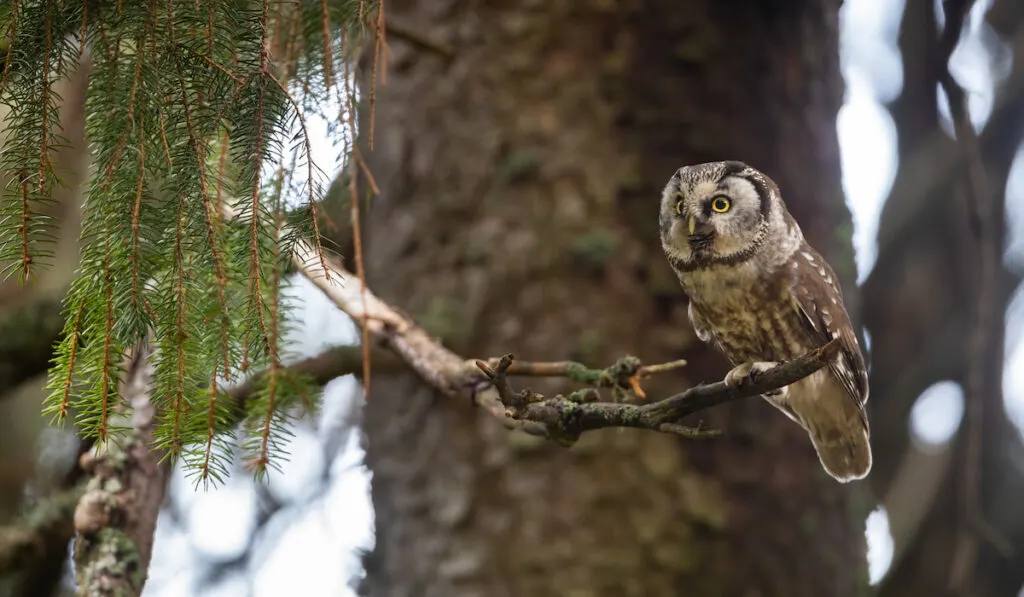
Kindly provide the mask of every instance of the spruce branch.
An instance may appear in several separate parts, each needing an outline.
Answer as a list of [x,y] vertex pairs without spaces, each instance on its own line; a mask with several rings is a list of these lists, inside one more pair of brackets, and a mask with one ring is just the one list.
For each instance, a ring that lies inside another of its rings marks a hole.
[[[5,108],[5,144],[0,156],[0,235],[0,269],[28,279],[53,251],[53,220],[44,210],[59,182],[50,162],[51,154],[62,146],[60,81],[87,60],[91,70],[85,109],[85,125],[93,162],[82,214],[81,261],[63,304],[64,326],[51,369],[44,411],[61,424],[72,414],[81,435],[103,439],[119,431],[107,424],[116,407],[116,388],[125,375],[119,364],[123,350],[152,335],[154,401],[158,412],[154,434],[159,444],[205,470],[216,470],[214,452],[227,456],[230,445],[209,434],[228,414],[218,385],[249,369],[258,371],[280,366],[283,377],[255,390],[246,415],[262,423],[245,427],[270,450],[265,417],[273,417],[273,434],[282,430],[280,415],[297,383],[280,361],[291,306],[276,301],[292,238],[276,231],[282,191],[264,170],[278,159],[290,137],[289,124],[297,121],[301,136],[296,136],[311,184],[304,194],[309,207],[313,245],[320,252],[317,187],[307,119],[355,59],[344,47],[367,39],[383,14],[376,3],[363,0],[297,3],[278,0],[182,2],[58,2],[54,0],[17,0],[0,4],[0,28],[6,36],[0,99]],[[245,231],[223,225],[220,213],[224,204],[236,205],[248,219]]]
[[[50,123],[51,110],[46,109],[50,102],[52,93],[51,64],[52,48],[54,31],[53,24],[53,12],[55,8],[49,0],[45,4],[44,30],[43,63],[41,75],[41,82],[42,94],[41,101],[44,107],[41,113],[42,120],[41,125],[38,180],[38,188],[39,196],[47,197],[47,177],[49,162],[49,150],[48,145],[50,134]],[[32,257],[26,253],[24,258],[25,276],[27,278]],[[28,223],[26,210],[26,227]]]
[[108,415],[110,394],[114,379],[111,371],[112,365],[112,356],[114,340],[112,334],[114,322],[112,291],[112,272],[109,259],[110,253],[110,239],[109,232],[105,235],[106,239],[106,254],[103,261],[105,310],[105,328],[103,336],[103,349],[102,366],[100,376],[101,385],[100,394],[100,419],[98,427],[98,434],[101,441],[106,441],[108,432]]
[[217,433],[217,404],[220,394],[217,382],[218,369],[215,364],[208,391],[206,442],[202,451],[202,462],[198,468],[197,477],[202,480],[216,478],[216,472],[214,468],[215,460],[214,446]]
[[[376,111],[376,90],[379,70],[381,75],[381,84],[386,84],[386,68],[381,69],[381,53],[385,43],[386,30],[384,26],[384,0],[378,0],[377,15],[374,25],[374,45],[369,94],[369,115],[368,146],[371,152],[374,147],[375,117]],[[386,60],[383,65],[386,67]]]
[[327,0],[321,0],[320,4],[322,27],[323,61],[324,83],[327,89],[332,87],[333,68],[332,45],[330,19],[327,4]]
[[[317,206],[317,199],[315,195],[314,174],[315,165],[313,161],[310,138],[301,109],[295,99],[288,91],[284,84],[271,73],[267,73],[269,77],[284,95],[292,106],[300,129],[303,147],[303,155],[307,168],[307,183],[309,216],[313,228],[312,241],[322,262],[325,258],[320,236]],[[326,264],[322,263],[323,269],[327,272]],[[325,32],[327,26],[325,21]]]
[[4,116],[5,133],[4,146],[0,154],[0,175],[4,180],[0,190],[0,267],[5,278],[16,273],[20,284],[34,279],[35,270],[53,256],[53,222],[43,208],[53,203],[52,191],[59,182],[52,165],[52,154],[64,143],[57,115],[62,98],[53,90],[58,81],[68,76],[78,64],[77,49],[65,32],[77,27],[76,11],[59,6],[54,0],[21,1],[10,3],[0,11],[9,41],[4,57],[3,75],[0,84],[0,104],[8,108]]
[[[74,311],[74,316],[68,320],[65,329],[65,338],[59,347],[57,353],[58,359],[66,359],[67,365],[66,373],[60,380],[54,380],[58,399],[56,407],[51,409],[56,419],[63,420],[69,412],[71,391],[76,362],[76,356],[79,346],[80,326],[84,309],[84,303],[80,303]],[[48,411],[45,407],[44,413]]]
[[[182,74],[182,62],[175,52],[175,62],[179,70],[178,82],[180,89],[186,128],[193,151],[198,174],[210,254],[213,263],[217,297],[217,308],[221,325],[220,338],[222,357],[225,376],[231,377],[231,363],[229,341],[231,325],[228,314],[228,306],[226,296],[229,281],[224,264],[225,260],[216,226],[216,214],[210,200],[207,178],[206,164],[208,149],[208,142],[201,138],[195,127],[189,103],[189,95],[186,83]],[[211,59],[207,59],[209,63],[223,72],[238,84],[237,78],[221,68]],[[143,175],[140,171],[140,188]],[[173,27],[171,32],[173,44]]]
[[[261,287],[263,276],[261,264],[260,236],[261,228],[261,166],[268,153],[266,146],[265,131],[266,76],[269,72],[269,55],[266,36],[268,15],[269,10],[267,0],[263,0],[258,29],[260,31],[258,76],[254,83],[256,91],[255,111],[253,115],[255,126],[255,133],[251,141],[252,155],[256,164],[250,168],[249,180],[251,204],[249,239],[249,282],[250,286],[248,299],[250,310],[255,311],[259,326],[260,337],[266,339],[268,332],[268,328],[264,311],[263,291]],[[244,361],[243,369],[247,367]]]

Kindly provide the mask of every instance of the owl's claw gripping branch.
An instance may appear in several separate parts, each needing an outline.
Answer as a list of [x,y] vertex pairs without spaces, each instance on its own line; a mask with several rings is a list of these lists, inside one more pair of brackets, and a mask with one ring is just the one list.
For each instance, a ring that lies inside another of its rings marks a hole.
[[559,395],[549,398],[524,390],[517,392],[512,389],[507,377],[514,361],[513,355],[504,355],[494,367],[479,360],[476,364],[492,382],[506,411],[507,416],[518,421],[527,421],[543,425],[549,437],[564,445],[572,445],[583,432],[608,427],[628,427],[648,429],[695,438],[703,438],[719,435],[718,431],[695,429],[681,425],[679,421],[687,416],[716,405],[777,390],[804,378],[825,366],[835,357],[839,349],[839,341],[833,340],[823,346],[794,359],[758,373],[754,378],[747,377],[737,385],[728,385],[723,381],[697,386],[663,400],[643,405],[593,401],[594,390],[589,390],[589,400],[581,400],[575,394],[568,397]]

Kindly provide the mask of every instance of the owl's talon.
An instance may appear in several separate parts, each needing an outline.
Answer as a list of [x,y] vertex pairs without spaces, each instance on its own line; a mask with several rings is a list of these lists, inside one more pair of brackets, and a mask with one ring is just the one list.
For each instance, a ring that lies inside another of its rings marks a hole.
[[728,372],[725,377],[724,382],[728,387],[733,388],[739,387],[747,380],[754,381],[758,375],[774,368],[778,364],[775,362],[769,362],[749,362],[743,363],[735,367]]
[[743,379],[747,378],[748,367],[751,363],[744,363],[728,371],[723,380],[726,386],[731,388],[735,388],[741,386]]

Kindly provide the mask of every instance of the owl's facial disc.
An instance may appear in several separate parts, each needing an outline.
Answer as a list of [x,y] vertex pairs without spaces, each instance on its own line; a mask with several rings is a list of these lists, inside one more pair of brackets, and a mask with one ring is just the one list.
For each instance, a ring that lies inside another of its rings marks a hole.
[[765,237],[767,193],[748,176],[751,169],[738,162],[725,162],[686,167],[679,170],[666,187],[662,206],[662,245],[678,259],[694,266],[718,263],[735,263],[751,257]]

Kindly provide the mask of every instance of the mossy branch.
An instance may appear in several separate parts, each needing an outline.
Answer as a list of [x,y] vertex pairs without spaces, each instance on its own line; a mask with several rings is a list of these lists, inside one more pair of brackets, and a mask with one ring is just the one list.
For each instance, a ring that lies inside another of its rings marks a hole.
[[111,441],[98,446],[95,454],[87,453],[81,458],[83,469],[91,475],[74,512],[75,543],[74,554],[77,573],[78,595],[141,595],[153,547],[153,535],[170,470],[170,462],[155,444],[156,409],[150,395],[153,389],[153,368],[150,350],[145,344],[140,344],[131,356],[121,393],[130,410],[130,419],[124,422],[131,430],[126,443]]
[[549,398],[525,390],[518,392],[513,391],[507,378],[514,362],[512,354],[502,357],[495,368],[478,361],[477,365],[493,383],[509,417],[516,420],[542,424],[547,431],[548,436],[564,445],[573,445],[583,432],[610,427],[628,427],[652,430],[694,438],[717,436],[718,432],[690,428],[678,424],[680,420],[699,411],[727,402],[760,395],[796,382],[826,366],[837,354],[840,345],[835,339],[826,345],[757,375],[745,378],[739,386],[729,386],[722,381],[694,387],[664,400],[642,405],[596,401],[596,393],[574,393],[567,397],[559,395]]

